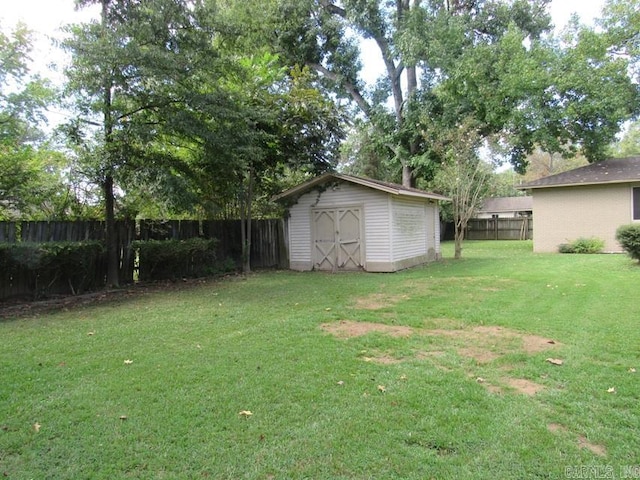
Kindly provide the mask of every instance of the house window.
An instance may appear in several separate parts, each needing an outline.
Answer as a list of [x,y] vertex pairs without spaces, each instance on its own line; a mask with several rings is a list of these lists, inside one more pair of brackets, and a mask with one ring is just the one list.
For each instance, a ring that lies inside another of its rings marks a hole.
[[633,191],[633,219],[636,220],[640,220],[640,187],[636,187],[632,189]]

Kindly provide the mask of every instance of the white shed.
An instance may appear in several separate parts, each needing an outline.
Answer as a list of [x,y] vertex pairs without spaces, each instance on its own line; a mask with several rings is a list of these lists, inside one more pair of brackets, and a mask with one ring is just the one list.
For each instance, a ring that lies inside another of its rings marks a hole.
[[440,232],[439,201],[449,200],[443,196],[399,185],[358,177],[333,173],[328,173],[301,184],[278,195],[274,199],[286,203],[288,207],[287,229],[289,265],[292,270],[365,270],[371,272],[391,272],[432,261],[440,258]]

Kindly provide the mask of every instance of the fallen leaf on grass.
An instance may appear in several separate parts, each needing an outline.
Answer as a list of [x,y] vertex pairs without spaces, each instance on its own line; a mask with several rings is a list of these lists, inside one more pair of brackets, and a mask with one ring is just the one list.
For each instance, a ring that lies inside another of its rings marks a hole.
[[615,387],[611,387],[607,389],[607,393],[616,393],[616,391]]
[[254,414],[250,411],[246,410],[243,410],[239,412],[239,415],[244,417],[247,418],[253,415]]
[[40,424],[37,422],[33,424],[33,428],[36,433],[38,433],[39,432],[41,428],[41,424]]
[[554,365],[563,365],[564,361],[560,359],[548,358],[547,357],[546,361]]
[[378,385],[377,387],[378,391],[382,393],[386,392],[386,387],[383,385]]
[[400,377],[400,380],[407,380],[407,378],[408,378],[406,374],[402,374]]
[[125,361],[124,359],[124,364],[127,365],[129,365],[133,363],[133,361],[128,359],[126,359]]
[[342,381],[338,381],[337,384],[337,385],[342,386],[344,385],[344,381],[340,380]]

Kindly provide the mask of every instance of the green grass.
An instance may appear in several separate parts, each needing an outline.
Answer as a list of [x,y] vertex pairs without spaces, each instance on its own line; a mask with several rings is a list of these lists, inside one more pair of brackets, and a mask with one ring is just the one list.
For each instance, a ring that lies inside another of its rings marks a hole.
[[[565,478],[566,468],[595,466],[620,477],[640,463],[640,371],[640,338],[639,267],[623,255],[534,255],[529,242],[466,242],[463,260],[451,261],[452,245],[445,245],[445,261],[395,274],[262,272],[252,276],[151,293],[98,305],[26,318],[0,320],[0,475],[12,479],[214,478],[219,479],[350,479]],[[484,338],[424,334],[430,329],[470,331],[477,326],[491,326],[552,339],[558,343],[541,352],[525,353],[518,337],[486,342]],[[413,334],[402,338],[379,332],[343,339],[324,331],[320,325],[342,321],[369,322],[413,327]],[[535,395],[523,395],[505,383],[511,378],[530,380],[544,388]],[[478,361],[460,352],[464,346],[489,349],[498,355],[490,361]],[[545,361],[548,356],[564,360],[560,367]],[[600,455],[585,447],[586,443],[602,449]],[[249,418],[238,414],[244,409],[254,413]],[[384,357],[395,363],[376,363]]]

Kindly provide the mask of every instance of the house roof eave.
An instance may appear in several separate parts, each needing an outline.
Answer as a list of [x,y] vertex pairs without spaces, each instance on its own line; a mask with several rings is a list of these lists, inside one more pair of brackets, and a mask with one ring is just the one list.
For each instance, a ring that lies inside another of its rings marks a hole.
[[636,179],[637,180],[631,179],[624,180],[602,181],[598,181],[575,183],[568,183],[568,182],[556,184],[522,185],[517,186],[514,188],[521,190],[531,190],[549,188],[577,187],[584,186],[611,185],[617,184],[621,184],[640,183],[640,178]]

